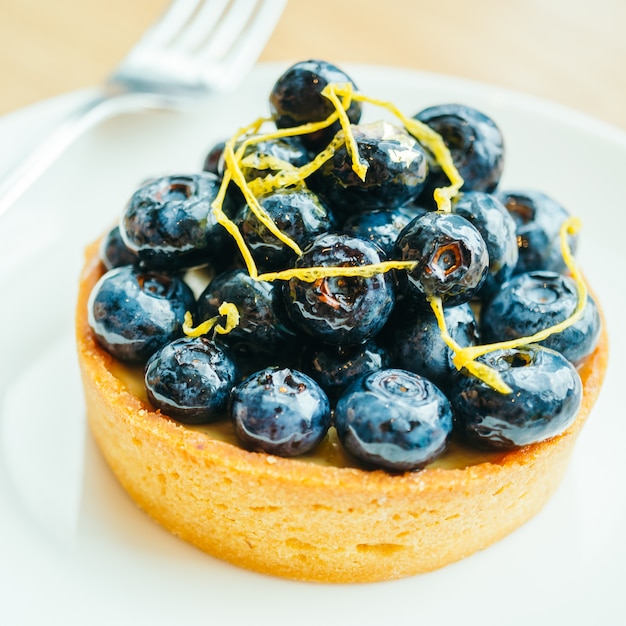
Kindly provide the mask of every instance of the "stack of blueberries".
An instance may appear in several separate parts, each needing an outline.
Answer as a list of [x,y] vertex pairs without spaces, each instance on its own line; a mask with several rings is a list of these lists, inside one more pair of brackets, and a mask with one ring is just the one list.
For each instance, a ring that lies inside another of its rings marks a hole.
[[[331,157],[304,180],[265,193],[256,200],[277,227],[301,248],[300,256],[273,235],[246,203],[239,186],[229,183],[222,208],[237,226],[260,272],[278,272],[289,268],[369,266],[391,261],[411,261],[410,269],[394,269],[366,275],[326,275],[307,281],[295,271],[288,279],[262,280],[251,276],[233,239],[211,211],[225,175],[224,142],[210,149],[201,172],[149,180],[131,196],[119,224],[104,238],[100,253],[107,270],[94,289],[89,302],[89,322],[98,342],[118,360],[143,366],[150,402],[173,420],[192,425],[230,418],[242,447],[288,457],[312,452],[333,426],[346,451],[365,467],[398,472],[420,469],[443,453],[452,437],[482,449],[512,449],[557,435],[574,420],[581,402],[582,386],[577,368],[597,346],[601,323],[597,306],[590,295],[577,321],[538,344],[494,348],[478,359],[497,372],[511,392],[505,394],[452,362],[454,354],[430,305],[434,295],[441,300],[448,336],[461,347],[501,342],[531,335],[570,318],[579,305],[579,291],[563,260],[560,230],[569,213],[546,194],[533,190],[500,190],[499,185],[505,159],[502,133],[490,117],[472,107],[448,103],[425,108],[413,117],[440,134],[464,183],[447,212],[439,210],[433,199],[434,190],[450,183],[433,151],[397,124],[386,121],[361,123],[362,102],[354,98],[346,111],[360,159],[368,165],[364,180],[355,174],[350,151],[340,142]],[[326,120],[336,109],[321,92],[327,84],[355,84],[342,70],[324,61],[311,60],[295,64],[279,77],[269,96],[271,116],[278,130]],[[314,132],[289,137],[261,139],[248,147],[240,165],[247,182],[272,173],[271,163],[305,166],[342,130],[339,121]],[[196,324],[218,317],[224,301],[237,306],[239,323],[227,333],[186,334],[182,327],[187,312]],[[202,289],[192,291],[185,279],[199,268],[209,277]],[[570,235],[568,245],[575,252],[578,235]]]

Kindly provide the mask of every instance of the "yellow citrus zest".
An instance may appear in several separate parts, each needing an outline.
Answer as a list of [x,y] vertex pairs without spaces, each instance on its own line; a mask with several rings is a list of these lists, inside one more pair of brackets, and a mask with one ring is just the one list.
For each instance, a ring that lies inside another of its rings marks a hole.
[[431,307],[437,319],[442,338],[454,353],[453,362],[457,370],[464,368],[490,386],[503,393],[510,393],[510,389],[502,380],[498,373],[481,363],[477,363],[476,359],[490,352],[501,349],[513,349],[543,341],[553,334],[561,332],[578,321],[582,315],[587,302],[588,290],[586,283],[576,263],[571,251],[567,237],[576,233],[581,228],[582,222],[578,217],[570,217],[563,222],[560,231],[560,245],[563,258],[576,285],[578,298],[576,306],[572,314],[562,321],[544,329],[532,335],[510,340],[475,346],[461,347],[451,338],[447,330],[440,298],[432,298]]
[[[417,264],[413,261],[388,261],[360,266],[295,268],[260,274],[252,255],[238,227],[222,209],[228,186],[233,183],[239,187],[250,209],[260,222],[278,239],[300,256],[302,252],[297,243],[279,229],[275,223],[259,204],[258,198],[277,189],[307,186],[305,180],[331,158],[341,146],[345,145],[352,161],[352,168],[362,181],[366,177],[368,164],[360,155],[347,112],[352,101],[365,102],[386,110],[399,120],[407,131],[429,150],[449,180],[451,185],[435,189],[434,198],[439,211],[450,212],[452,199],[459,193],[464,181],[453,162],[451,154],[441,136],[419,120],[405,116],[393,103],[373,98],[356,91],[351,83],[329,83],[321,93],[332,103],[334,110],[325,120],[284,129],[261,130],[271,119],[259,118],[233,135],[226,143],[224,150],[225,171],[220,189],[212,205],[214,217],[232,237],[240,251],[248,272],[253,279],[268,281],[298,279],[309,282],[332,276],[357,277],[369,277],[392,270],[411,271]],[[449,334],[446,326],[441,299],[433,296],[430,301],[443,339],[453,352],[453,361],[456,368],[466,370],[501,393],[511,393],[499,373],[476,359],[494,350],[512,348],[539,342],[573,324],[580,318],[586,302],[587,288],[568,246],[567,236],[580,228],[580,222],[572,218],[564,223],[561,232],[561,246],[563,257],[576,283],[578,292],[578,305],[572,315],[564,321],[531,336],[509,341],[470,347],[460,347]],[[341,129],[330,143],[305,165],[300,167],[269,156],[244,156],[247,148],[262,141],[284,138],[313,133],[328,127],[339,121]],[[186,320],[185,333],[195,336],[209,332],[219,317],[208,320],[193,330],[190,316]],[[241,167],[269,170],[266,176],[247,181]],[[224,313],[227,317],[226,329],[217,325],[216,332],[229,332],[238,322],[238,313]]]
[[[223,302],[218,309],[219,315],[213,317],[194,327],[191,313],[187,311],[184,318],[183,329],[184,334],[189,337],[199,337],[207,334],[212,330],[219,334],[226,334],[232,331],[239,323],[240,318],[238,309],[233,303]],[[226,325],[224,326],[218,322],[224,317],[226,318]]]
[[482,353],[475,356],[470,355],[469,348],[462,348],[449,334],[445,320],[442,302],[440,297],[436,296],[429,299],[431,307],[436,318],[441,336],[443,340],[453,353],[453,363],[458,370],[465,368],[468,372],[488,385],[503,394],[507,394],[512,392],[511,388],[505,383],[500,375],[497,371],[482,363],[475,360],[479,355],[489,352],[494,349],[490,346],[478,346],[481,348],[487,348]]
[[307,282],[313,282],[322,278],[331,277],[371,277],[394,269],[410,271],[416,266],[416,261],[384,261],[379,263],[375,263],[358,266],[328,266],[296,268],[289,269],[276,272],[272,272],[259,275],[258,279],[267,281],[282,280],[287,280],[294,278]]
[[251,154],[241,159],[241,165],[245,167],[253,168],[261,170],[269,170],[280,171],[284,170],[288,171],[292,171],[296,169],[295,165],[269,154],[265,154],[261,156],[255,154]]
[[[290,238],[281,231],[274,222],[261,207],[256,196],[251,191],[241,169],[241,160],[248,144],[245,140],[237,148],[237,152],[235,152],[235,146],[239,138],[243,136],[251,130],[257,132],[263,122],[262,117],[250,126],[242,129],[226,142],[223,155],[227,170],[229,172],[233,182],[239,187],[250,209],[261,223],[276,237],[295,252],[298,256],[302,253],[300,247]],[[225,195],[225,189],[221,199],[222,203]]]
[[[360,93],[352,93],[351,95],[354,100],[366,102],[384,109],[399,119],[407,131],[430,150],[438,163],[450,181],[450,186],[436,189],[433,194],[439,211],[451,212],[451,201],[462,187],[464,181],[453,162],[450,152],[441,136],[427,125],[414,118],[407,118],[393,103],[373,98]],[[334,86],[339,95],[346,89],[351,90],[352,84]]]
[[222,225],[233,239],[241,254],[250,276],[255,280],[258,276],[258,269],[250,251],[238,227],[224,212],[222,206],[226,190],[231,180],[230,172],[226,169],[222,182],[221,187],[212,206],[212,211],[217,222]]
[[[352,160],[352,169],[363,182],[365,179],[368,167],[368,163],[360,157],[357,143],[351,128],[351,123],[346,112],[350,105],[353,95],[353,87],[351,83],[340,84],[330,83],[321,91],[322,95],[329,99],[334,106],[338,115],[346,145],[346,149]],[[338,99],[340,95],[344,96],[343,102]]]
[[[272,120],[265,118],[259,118],[246,127],[242,128],[226,142],[224,150],[225,172],[219,192],[212,206],[215,218],[233,238],[242,255],[243,260],[250,276],[258,280],[275,280],[296,277],[306,280],[305,275],[312,276],[307,267],[260,275],[251,253],[238,227],[223,211],[223,205],[228,185],[232,182],[239,187],[251,211],[270,232],[299,256],[303,253],[298,244],[280,230],[259,204],[258,197],[280,188],[306,185],[303,181],[334,155],[337,149],[345,144],[352,160],[353,171],[363,180],[367,170],[367,162],[360,158],[357,144],[346,112],[353,99],[384,108],[396,116],[416,139],[428,147],[452,182],[451,186],[434,190],[439,210],[450,211],[450,201],[464,183],[452,162],[451,156],[440,135],[419,121],[405,116],[391,103],[371,98],[355,91],[351,83],[329,83],[321,92],[333,104],[334,110],[325,120],[289,128],[260,133],[261,127]],[[327,146],[316,155],[310,162],[299,168],[265,156],[246,162],[245,152],[248,147],[265,140],[283,138],[316,132],[333,124],[338,120],[342,129]],[[241,169],[247,163],[257,168],[272,170],[266,176],[247,181]],[[372,276],[380,271],[378,263],[374,268],[367,266],[349,269],[352,276]],[[329,268],[325,268],[327,276],[348,275],[345,268]],[[388,265],[383,271],[407,268]]]
[[264,177],[255,179],[248,182],[248,186],[251,192],[257,196],[260,196],[280,188],[303,186],[305,185],[304,180],[318,169],[328,160],[333,156],[335,152],[344,142],[342,135],[337,135],[330,143],[327,147],[320,152],[310,161],[306,164],[298,168],[291,166],[291,168],[281,170],[274,174],[269,174]]

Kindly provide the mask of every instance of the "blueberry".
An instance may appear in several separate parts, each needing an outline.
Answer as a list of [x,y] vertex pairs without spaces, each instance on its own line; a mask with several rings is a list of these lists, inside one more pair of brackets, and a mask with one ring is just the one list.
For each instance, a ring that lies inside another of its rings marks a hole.
[[[530,272],[515,276],[512,280],[505,284],[489,305],[483,308],[481,315],[482,334],[486,342],[502,341],[529,336],[563,321],[572,315],[578,304],[578,294],[576,284],[570,277],[553,272]],[[594,299],[589,295],[582,316],[577,322],[560,332],[549,336],[540,344],[559,352],[576,365],[581,363],[596,347],[599,337],[601,325],[599,312]]]
[[[344,83],[354,83],[348,75],[333,64],[320,60],[308,60],[297,63],[286,70],[278,79],[274,85],[269,96],[270,110],[278,128],[288,128],[325,120],[335,111],[333,104],[321,92],[330,83],[346,84]],[[334,136],[341,126],[336,122],[327,128],[308,134],[302,135],[301,139],[308,148],[316,151],[325,146]],[[353,123],[359,123],[362,106],[354,99],[347,110],[348,119]]]
[[411,203],[390,210],[382,209],[362,212],[348,217],[341,226],[342,231],[373,242],[382,249],[387,257],[391,257],[396,240],[403,228],[413,219],[424,214],[427,210]]
[[[388,319],[394,304],[394,289],[391,274],[379,273],[371,277],[326,276],[311,282],[296,278],[292,278],[283,284],[283,294],[290,319],[305,333],[329,344],[359,344],[376,335]],[[382,253],[378,247],[370,242],[348,235],[328,233],[317,237],[310,242],[296,262],[296,268],[337,266],[342,267],[356,267],[380,262]]]
[[[225,164],[224,153],[226,145],[226,141],[220,141],[213,146],[206,155],[203,163],[202,170],[218,177],[221,182],[225,172]],[[228,184],[222,208],[223,210],[230,219],[234,218],[238,211],[245,203],[244,197],[239,187],[232,181]]]
[[[258,178],[262,178],[269,174],[290,166],[297,168],[306,164],[309,160],[309,154],[299,137],[273,137],[269,138],[260,138],[248,144],[241,158],[240,163],[242,173],[248,181]],[[211,172],[222,178],[226,170],[226,163],[224,153],[226,142],[219,142],[212,147],[205,157],[203,171]],[[240,144],[235,144],[235,152],[239,148]],[[279,167],[273,167],[272,163],[277,163]]]
[[242,172],[247,180],[252,180],[256,178],[262,178],[278,169],[269,166],[269,160],[282,162],[280,169],[286,166],[301,167],[309,161],[308,153],[299,137],[289,137],[285,138],[269,138],[249,145],[244,153],[242,163]]
[[203,164],[202,170],[216,175],[221,178],[223,175],[223,155],[226,144],[226,141],[220,141],[212,146],[208,153],[206,155]]
[[228,333],[219,336],[219,340],[228,346],[233,357],[245,375],[278,358],[285,359],[297,348],[296,334],[285,322],[281,299],[275,283],[256,280],[250,277],[245,270],[237,269],[220,274],[214,278],[199,296],[197,305],[198,309],[197,323],[215,317],[221,304],[228,301],[237,307],[240,317],[238,325]]
[[363,344],[352,346],[317,345],[309,348],[306,352],[303,363],[303,368],[322,388],[332,402],[336,402],[342,391],[350,384],[368,372],[390,367],[390,357],[385,349],[370,340]]
[[104,265],[107,270],[117,267],[128,265],[137,264],[139,260],[137,255],[127,247],[122,238],[120,232],[119,225],[116,225],[105,235],[100,244],[99,249],[99,256]]
[[287,368],[269,367],[250,376],[234,388],[231,398],[231,415],[236,435],[244,446],[251,449],[286,457],[297,456],[310,451],[318,445],[326,435],[331,421],[330,405],[327,397],[315,381],[301,372]]
[[204,337],[191,338],[183,337],[167,344],[151,356],[146,365],[144,378],[148,397],[155,408],[162,410],[164,414],[184,424],[198,424],[207,423],[225,415],[231,391],[237,380],[237,371],[234,363],[227,353],[212,341]]
[[444,451],[451,433],[453,423],[450,403],[442,392],[431,382],[416,374],[399,369],[384,369],[366,375],[351,385],[340,398],[335,409],[335,423],[340,440],[348,452],[368,465],[394,471],[407,471],[419,469],[433,460]]
[[453,202],[453,212],[464,217],[477,228],[486,243],[489,259],[489,268],[485,281],[476,295],[482,299],[490,299],[512,275],[518,262],[518,247],[515,222],[505,207],[495,195],[484,192],[472,191],[462,194]]
[[385,122],[376,122],[367,124],[352,126],[352,131],[357,144],[360,159],[369,165],[363,181],[352,169],[352,159],[345,145],[337,149],[332,158],[326,161],[308,181],[310,187],[326,199],[332,211],[338,214],[348,215],[368,210],[384,209],[388,210],[402,205],[418,196],[423,187],[427,172],[426,154],[416,140],[403,129]]
[[[490,117],[473,107],[452,103],[429,107],[417,113],[414,117],[431,128],[439,134],[450,151],[453,163],[464,181],[463,190],[493,192],[500,181],[504,165],[504,144],[501,131]],[[432,195],[435,188],[449,185],[449,180],[433,157],[429,161],[429,176],[422,197],[425,201],[432,201]]]
[[407,271],[401,270],[397,272],[399,286],[403,293],[417,304],[426,305],[429,298],[439,296],[447,307],[468,302],[477,293],[486,277],[488,269],[489,259],[485,242],[476,228],[462,216],[451,213],[429,212],[415,219],[404,228],[397,240],[394,252],[394,258],[404,261],[416,261],[415,268]]
[[[274,191],[258,198],[260,207],[269,215],[281,232],[288,236],[299,245],[303,245],[310,238],[330,230],[333,223],[332,215],[316,194],[303,187],[294,187]],[[294,255],[293,250],[273,235],[258,219],[246,204],[237,221],[240,229],[260,271],[272,271],[282,269],[292,262]]]
[[129,266],[124,266],[110,270],[104,274],[92,290],[88,305],[88,319],[97,341],[113,356],[125,362],[142,363],[154,352],[165,344],[182,335],[182,326],[186,312],[195,311],[195,301],[192,291],[180,278]]
[[511,389],[512,393],[501,393],[472,375],[457,378],[455,393],[449,394],[453,407],[456,429],[472,444],[483,449],[511,449],[539,442],[559,434],[573,422],[578,412],[582,396],[582,383],[574,366],[559,353],[536,345],[531,345],[523,348],[492,351],[478,360],[497,371]]
[[[298,137],[287,137],[283,138],[272,138],[262,139],[248,145],[239,162],[241,173],[247,182],[273,174],[280,170],[301,167],[308,163],[309,157],[308,152]],[[220,142],[213,147],[206,156],[202,170],[215,174],[221,179],[225,174],[227,167],[224,155],[225,142]],[[228,186],[223,209],[226,214],[232,219],[236,218],[242,207],[246,206],[246,201],[240,187],[232,180]]]
[[231,242],[222,226],[216,222],[211,207],[220,187],[220,180],[213,174],[205,172],[192,175],[169,176],[150,181],[135,192],[127,205],[120,224],[122,237],[127,246],[136,253],[145,265],[154,269],[183,269],[203,265],[222,259]]
[[[563,272],[566,268],[561,249],[560,230],[565,220],[569,218],[569,212],[552,198],[542,192],[531,190],[511,190],[498,192],[497,197],[507,209],[515,221],[519,250],[519,257],[515,273],[522,273],[530,271],[541,270]],[[578,239],[578,235],[570,235],[568,239],[571,250],[575,253]]]
[[[426,377],[445,392],[457,371],[452,361],[454,354],[444,341],[435,316],[431,309],[424,309],[414,312],[406,311],[404,307],[396,307],[385,334],[394,367],[408,370]],[[478,344],[478,325],[473,311],[469,303],[456,306],[444,307],[444,316],[448,333],[462,348]]]

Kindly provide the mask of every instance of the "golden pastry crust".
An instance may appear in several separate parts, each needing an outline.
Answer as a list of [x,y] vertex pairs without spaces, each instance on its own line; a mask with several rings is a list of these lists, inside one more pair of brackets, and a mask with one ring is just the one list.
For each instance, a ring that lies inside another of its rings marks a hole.
[[76,320],[77,345],[90,427],[109,466],[128,493],[151,517],[174,534],[214,556],[251,570],[301,580],[342,583],[383,581],[430,571],[461,559],[496,542],[530,519],[541,509],[561,482],[577,437],[599,393],[608,360],[608,340],[604,331],[598,347],[580,371],[585,393],[578,418],[565,434],[512,452],[492,454],[489,461],[456,469],[434,467],[401,475],[343,467],[334,467],[251,452],[180,425],[150,408],[112,372],[113,358],[97,345],[87,322],[87,302],[91,289],[103,271],[94,246],[88,249],[79,291]]

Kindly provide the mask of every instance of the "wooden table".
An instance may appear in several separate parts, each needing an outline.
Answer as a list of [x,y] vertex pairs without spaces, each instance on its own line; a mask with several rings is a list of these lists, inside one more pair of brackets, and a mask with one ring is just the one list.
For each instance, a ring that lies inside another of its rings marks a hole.
[[[395,65],[464,77],[522,91],[567,105],[626,130],[626,2],[622,0],[477,0],[386,0],[291,0],[261,59],[293,61],[316,57],[335,62],[359,62]],[[93,85],[105,78],[109,72],[167,4],[167,0],[0,0],[0,114],[64,92]]]

